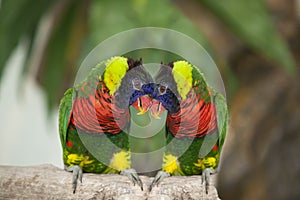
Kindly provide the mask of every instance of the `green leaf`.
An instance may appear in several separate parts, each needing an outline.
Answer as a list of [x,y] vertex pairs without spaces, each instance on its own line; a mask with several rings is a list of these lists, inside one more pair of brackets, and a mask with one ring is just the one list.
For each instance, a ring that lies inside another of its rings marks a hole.
[[77,1],[72,1],[64,8],[63,15],[58,20],[56,24],[54,24],[51,37],[47,45],[45,53],[42,55],[43,59],[37,75],[37,79],[46,91],[48,101],[49,109],[58,104],[59,100],[63,95],[64,91],[72,85],[76,70],[76,65],[79,60],[82,49],[82,45],[87,31],[86,23],[87,19],[87,10],[89,5],[88,1],[83,1],[75,0]]
[[27,0],[2,0],[1,4],[0,13],[0,39],[1,43],[0,48],[0,79],[2,74],[5,64],[8,58],[18,43],[21,38],[25,36],[29,37],[31,43],[36,27],[41,17],[51,6],[54,1],[42,0],[37,1]]
[[[199,29],[191,22],[168,0],[141,0],[119,1],[102,0],[104,1],[93,1],[90,12],[90,19],[89,26],[90,24],[89,47],[90,49],[94,47],[102,41],[113,35],[130,29],[144,27],[160,27],[173,29],[183,33],[191,37],[197,41],[207,49],[210,49],[207,41],[204,37]],[[159,59],[158,62],[161,61],[158,55],[152,54],[154,58],[149,58],[149,60]],[[167,57],[166,60],[170,60]]]
[[234,0],[198,0],[203,3],[217,15],[220,19],[226,23],[231,30],[235,33],[245,42],[249,45],[256,49],[260,51],[267,57],[275,62],[279,63],[285,70],[291,73],[295,70],[295,64],[287,45],[280,36],[276,30],[272,21],[269,13],[264,1],[262,0],[252,0],[248,1]]

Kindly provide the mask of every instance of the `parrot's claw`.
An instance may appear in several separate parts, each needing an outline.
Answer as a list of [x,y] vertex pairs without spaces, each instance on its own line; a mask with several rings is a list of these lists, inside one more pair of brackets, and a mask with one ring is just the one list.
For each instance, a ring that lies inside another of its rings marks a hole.
[[202,184],[206,183],[205,184],[205,191],[207,195],[208,193],[208,191],[210,183],[211,179],[210,181],[211,176],[209,175],[216,173],[217,171],[218,170],[213,170],[210,168],[206,168],[202,173]]
[[137,184],[139,185],[137,186],[141,186],[140,187],[143,192],[143,184],[137,173],[135,169],[127,169],[120,172],[121,175],[126,175],[131,181],[134,185]]
[[75,165],[71,167],[65,167],[66,170],[70,172],[73,172],[72,182],[73,188],[73,194],[75,194],[77,186],[77,182],[78,178],[79,180],[82,184],[82,179],[83,173],[82,169],[77,165]]
[[149,187],[148,189],[150,193],[152,189],[155,185],[158,185],[162,180],[163,179],[166,177],[169,177],[170,175],[170,173],[162,171],[159,171],[156,175]]

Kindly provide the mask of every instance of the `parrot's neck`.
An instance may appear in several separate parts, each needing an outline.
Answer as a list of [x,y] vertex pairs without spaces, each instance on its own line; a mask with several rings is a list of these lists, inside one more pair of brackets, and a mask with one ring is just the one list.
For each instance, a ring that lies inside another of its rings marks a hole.
[[175,94],[168,89],[166,93],[167,94],[162,95],[157,97],[157,100],[161,102],[165,109],[168,110],[169,113],[172,114],[180,112],[180,104],[179,100]]

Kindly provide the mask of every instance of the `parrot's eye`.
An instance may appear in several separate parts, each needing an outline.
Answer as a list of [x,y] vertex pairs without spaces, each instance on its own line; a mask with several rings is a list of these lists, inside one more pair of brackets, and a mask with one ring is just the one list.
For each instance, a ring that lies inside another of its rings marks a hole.
[[161,95],[165,94],[167,89],[167,85],[165,83],[161,83],[158,89],[160,94]]
[[133,79],[132,82],[133,88],[136,90],[141,90],[142,89],[142,85],[143,85],[140,79]]

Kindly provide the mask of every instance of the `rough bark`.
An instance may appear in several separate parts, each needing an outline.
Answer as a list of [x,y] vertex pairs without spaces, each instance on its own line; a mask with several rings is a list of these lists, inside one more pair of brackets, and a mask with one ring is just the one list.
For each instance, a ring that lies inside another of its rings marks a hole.
[[72,178],[72,173],[60,169],[51,165],[42,165],[38,166],[23,167],[9,166],[0,166],[0,199],[134,199],[186,199],[218,199],[217,191],[213,184],[215,183],[216,175],[212,176],[212,182],[209,188],[209,195],[205,193],[204,187],[201,183],[201,176],[179,177],[169,177],[164,179],[158,187],[154,187],[150,193],[147,191],[147,187],[153,178],[145,176],[140,176],[144,184],[144,191],[141,191],[138,186],[133,186],[126,176],[118,175],[111,175],[91,174],[85,173],[83,177],[83,183],[79,183],[76,194],[72,194],[72,186],[71,182]]

